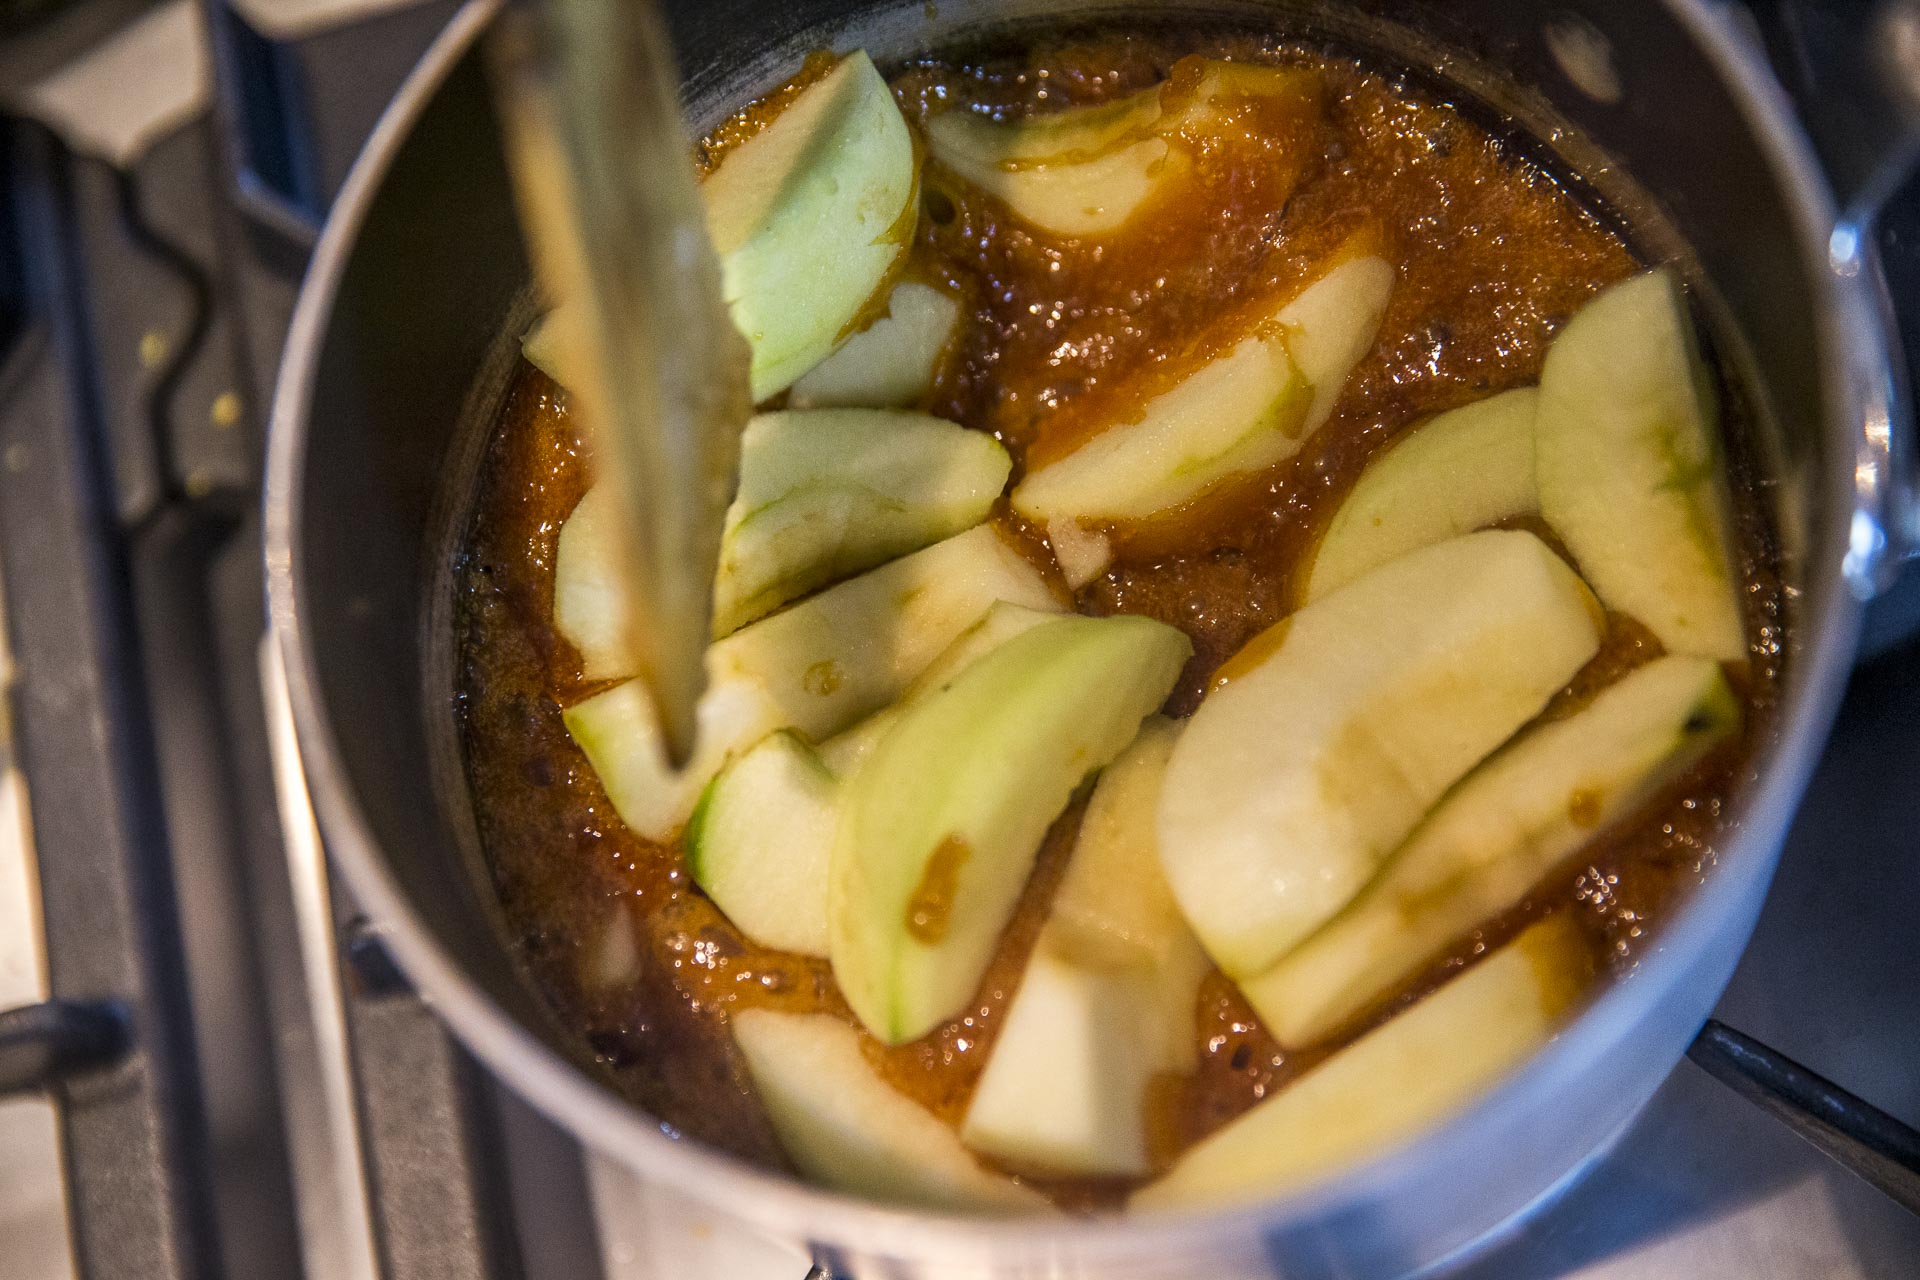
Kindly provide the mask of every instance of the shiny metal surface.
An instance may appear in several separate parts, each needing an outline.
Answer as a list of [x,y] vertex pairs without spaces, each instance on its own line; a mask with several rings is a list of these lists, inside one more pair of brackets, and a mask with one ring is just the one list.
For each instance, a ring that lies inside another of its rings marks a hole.
[[[1785,531],[1798,566],[1792,673],[1779,740],[1766,755],[1717,869],[1629,980],[1606,992],[1537,1059],[1449,1125],[1348,1175],[1287,1199],[1242,1210],[1102,1223],[986,1223],[889,1210],[806,1188],[677,1141],[574,1069],[477,978],[473,950],[456,962],[453,937],[428,925],[433,905],[401,888],[411,850],[380,844],[348,767],[351,739],[330,716],[327,689],[338,689],[340,654],[316,649],[313,614],[331,604],[311,596],[299,533],[315,515],[302,506],[308,472],[334,432],[308,420],[328,353],[336,297],[393,156],[491,9],[481,0],[464,11],[389,113],[343,193],[303,294],[277,398],[268,493],[271,602],[321,823],[358,899],[388,926],[398,960],[478,1054],[548,1114],[641,1174],[765,1235],[807,1245],[814,1257],[851,1274],[950,1280],[1047,1276],[1147,1280],[1312,1274],[1396,1276],[1449,1257],[1561,1186],[1637,1113],[1677,1060],[1734,967],[1765,893],[1779,842],[1823,737],[1856,637],[1857,606],[1841,579],[1862,411],[1859,383],[1843,371],[1859,331],[1845,321],[1867,286],[1818,271],[1834,219],[1807,148],[1745,35],[1722,9],[1684,0],[1632,8],[1630,16],[1684,32],[1736,103],[1788,205],[1810,272],[1821,363],[1819,421],[1798,422],[1801,470],[1790,475]],[[868,12],[845,34],[882,52],[1010,12],[1058,12],[1063,5],[961,3]],[[703,83],[709,96],[746,89],[771,66],[750,65]],[[788,38],[821,41],[823,27]],[[1738,261],[1731,246],[1708,261]]]

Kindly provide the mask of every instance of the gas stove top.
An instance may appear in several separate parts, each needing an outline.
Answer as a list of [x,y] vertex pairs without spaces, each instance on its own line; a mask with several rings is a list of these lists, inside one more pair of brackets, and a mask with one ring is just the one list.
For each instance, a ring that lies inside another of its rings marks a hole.
[[[265,401],[305,257],[364,134],[455,0],[82,0],[35,6],[30,26],[0,29],[0,660],[10,716],[0,719],[0,1011],[46,1002],[69,1030],[55,1088],[0,1100],[0,1276],[12,1280],[200,1280],[204,1277],[448,1280],[803,1280],[811,1262],[793,1247],[723,1229],[697,1205],[594,1157],[498,1085],[444,1031],[384,957],[377,934],[325,872],[262,612],[256,504]],[[1718,1016],[1909,1122],[1920,1122],[1920,1009],[1911,903],[1920,901],[1920,578],[1875,609],[1838,728],[1794,828],[1766,914]],[[1920,1276],[1920,1222],[1686,1062],[1582,1180],[1448,1276],[1463,1280]],[[1920,302],[1920,257],[1897,243],[1920,218],[1917,198],[1894,227],[1896,284]]]

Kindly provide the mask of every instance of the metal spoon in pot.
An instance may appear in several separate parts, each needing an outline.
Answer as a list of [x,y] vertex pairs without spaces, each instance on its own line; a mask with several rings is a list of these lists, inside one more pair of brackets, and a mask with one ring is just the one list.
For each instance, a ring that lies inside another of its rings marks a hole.
[[741,430],[751,410],[747,346],[731,322],[722,293],[720,263],[709,239],[678,95],[679,82],[663,24],[652,0],[547,0],[536,10],[509,8],[496,26],[494,49],[516,189],[541,282],[552,300],[566,302],[571,394],[590,432],[598,483],[615,487],[627,568],[625,629],[634,669],[653,687],[670,759],[682,764],[692,751],[723,520],[733,488]]

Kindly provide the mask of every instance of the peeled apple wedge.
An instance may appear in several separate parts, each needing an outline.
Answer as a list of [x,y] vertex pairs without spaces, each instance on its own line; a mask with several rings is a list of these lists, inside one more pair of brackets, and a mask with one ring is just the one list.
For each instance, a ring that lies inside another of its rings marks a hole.
[[845,779],[869,754],[906,707],[953,681],[968,665],[1025,631],[1068,611],[1056,601],[1044,609],[1003,601],[995,603],[979,621],[964,632],[911,682],[899,701],[873,714],[819,745],[823,760],[836,777]]
[[1051,1207],[1039,1193],[984,1169],[963,1148],[953,1130],[929,1112],[887,1085],[866,1061],[856,1030],[831,1017],[751,1009],[733,1015],[733,1033],[777,1136],[796,1168],[810,1180],[850,1193],[913,1207],[996,1213],[1042,1213]]
[[684,839],[688,867],[696,882],[746,935],[765,946],[825,958],[828,954],[827,903],[831,852],[845,790],[842,783],[906,707],[947,683],[968,666],[1014,636],[1059,615],[1064,610],[1043,611],[1001,602],[958,638],[910,684],[900,700],[814,748],[791,730],[774,733],[731,762],[708,784],[687,823]]
[[742,933],[760,945],[805,955],[826,957],[828,864],[837,814],[838,784],[815,750],[791,731],[780,731],[761,741],[729,765],[707,787],[688,821],[684,839],[688,868],[695,881]]
[[1112,425],[1069,454],[1030,471],[1011,493],[1016,511],[1045,526],[1075,587],[1097,576],[1109,558],[1102,538],[1089,548],[1087,525],[1144,519],[1191,500],[1232,475],[1263,470],[1291,457],[1327,419],[1350,371],[1373,343],[1396,276],[1388,261],[1349,245],[1315,281],[1275,310],[1235,345],[1147,403],[1138,420]]
[[1086,774],[1117,756],[1170,690],[1192,647],[1182,632],[1144,617],[1060,617],[1029,629],[963,670],[953,681],[905,709],[850,777],[832,859],[829,922],[833,972],[852,1010],[877,1038],[892,1045],[916,1039],[955,1014],[971,999],[1028,876],[1043,836]]
[[670,768],[649,693],[632,679],[565,709],[568,730],[587,755],[621,818],[635,833],[660,841],[680,829],[708,781],[733,757],[777,729],[790,728],[820,742],[896,699],[948,645],[1002,599],[1042,611],[1059,607],[1043,576],[988,525],[981,525],[826,590],[736,632],[707,650],[709,687],[699,706],[694,759],[681,771]]
[[1350,907],[1265,974],[1242,982],[1241,988],[1270,1032],[1286,1046],[1316,1043],[1377,1005],[1451,941],[1515,906],[1550,872],[1608,828],[1641,812],[1740,726],[1741,710],[1716,661],[1669,655],[1624,677],[1574,716],[1532,730],[1470,774],[1415,831],[1384,871]]
[[[854,51],[792,100],[765,129],[726,155],[700,185],[710,234],[721,261],[723,290],[735,323],[751,345],[751,394],[757,403],[783,390],[833,352],[858,314],[904,258],[910,241],[919,178],[913,140],[888,87],[864,51]],[[524,339],[523,351],[564,386],[575,362],[568,349],[583,338],[565,300]]]
[[770,691],[793,727],[819,742],[894,700],[959,636],[1002,600],[1042,611],[1057,607],[1051,590],[1039,572],[989,525],[978,526],[839,584],[734,633],[708,650],[712,684],[747,680]]
[[884,410],[847,409],[759,414],[748,422],[742,437],[740,487],[727,513],[715,585],[713,629],[721,637],[808,592],[967,529],[985,519],[1004,486],[1012,461],[993,437],[923,414]]
[[795,409],[836,408],[906,408],[917,404],[931,388],[940,358],[959,323],[960,301],[941,289],[915,281],[902,281],[889,294],[887,313],[848,339],[825,360],[794,383],[789,392],[788,407]]
[[1541,374],[1537,464],[1541,513],[1559,534],[1602,601],[1648,626],[1668,651],[1739,662],[1747,656],[1743,619],[1731,569],[1729,499],[1722,463],[1717,405],[1677,275],[1662,268],[1612,286],[1584,306],[1553,341]]
[[1532,928],[1387,1023],[1327,1059],[1188,1151],[1168,1173],[1133,1196],[1128,1207],[1136,1211],[1219,1205],[1263,1198],[1323,1178],[1427,1129],[1455,1113],[1549,1042],[1590,976],[1590,963],[1575,926],[1563,913]]
[[1338,510],[1316,553],[1303,602],[1310,602],[1409,551],[1517,516],[1537,512],[1539,503],[1534,474],[1535,431],[1538,391],[1521,387],[1433,417],[1399,439],[1369,465]]
[[1158,87],[1113,103],[1074,109],[1002,123],[961,111],[946,112],[926,122],[931,158],[1002,202],[1026,222],[1061,236],[1080,237],[1111,233],[1126,222],[1169,173],[1185,165],[1185,155],[1174,152],[1152,128],[1161,113]]
[[1306,607],[1256,638],[1227,664],[1173,751],[1159,813],[1160,852],[1176,899],[1214,960],[1235,979],[1262,973],[1353,900],[1442,794],[1532,717],[1599,648],[1602,615],[1584,583],[1531,533],[1484,530],[1413,552]]
[[1110,1177],[1139,1176],[1149,1171],[1146,1108],[1151,1081],[1159,1073],[1191,1071],[1195,1062],[1195,1002],[1208,963],[1175,905],[1159,870],[1152,820],[1176,727],[1155,716],[1125,753],[1104,771],[1089,803],[1070,862],[961,1127],[962,1140],[971,1148],[1018,1166],[1071,1176]]
[[935,117],[926,123],[931,154],[937,162],[1003,202],[1020,218],[1044,231],[1066,237],[1105,237],[1123,228],[1153,195],[1192,171],[1192,158],[1239,109],[1251,103],[1278,103],[1300,113],[1319,111],[1319,87],[1315,76],[1292,69],[1191,58],[1182,60],[1167,83],[1104,105],[1074,108],[1003,122],[956,110]]
[[575,648],[581,660],[583,680],[594,682],[632,675],[625,639],[627,623],[626,577],[620,564],[613,490],[609,487],[588,488],[562,524],[555,551],[553,619],[556,630]]

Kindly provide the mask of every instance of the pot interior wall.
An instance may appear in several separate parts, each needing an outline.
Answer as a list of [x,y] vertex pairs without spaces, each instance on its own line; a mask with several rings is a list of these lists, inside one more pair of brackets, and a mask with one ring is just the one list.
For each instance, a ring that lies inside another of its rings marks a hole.
[[[319,353],[296,516],[295,588],[340,766],[390,871],[439,945],[512,1014],[572,1054],[511,961],[466,810],[454,738],[447,582],[479,451],[514,356],[511,335],[525,316],[527,271],[480,58],[469,54],[439,90],[394,158],[353,246]],[[1366,17],[1326,6],[1069,6],[1043,0],[922,3],[869,6],[822,1],[688,0],[670,5],[697,125],[777,82],[813,47],[866,45],[884,62],[974,30],[1117,17],[1176,21],[1201,12],[1276,29],[1381,44],[1487,102],[1541,124],[1557,114],[1585,135],[1561,146],[1604,195],[1624,190],[1600,161],[1616,157],[1667,214],[1721,304],[1719,344],[1740,365],[1764,371],[1765,416],[1779,426],[1787,543],[1838,554],[1837,513],[1828,501],[1810,265],[1760,149],[1712,67],[1660,5],[1591,0],[1554,7],[1552,32],[1531,0],[1387,1]],[[1610,58],[1619,98],[1584,92],[1553,55],[1571,39]],[[1486,77],[1473,60],[1504,69],[1507,81]],[[1807,587],[1796,556],[1788,582]]]

